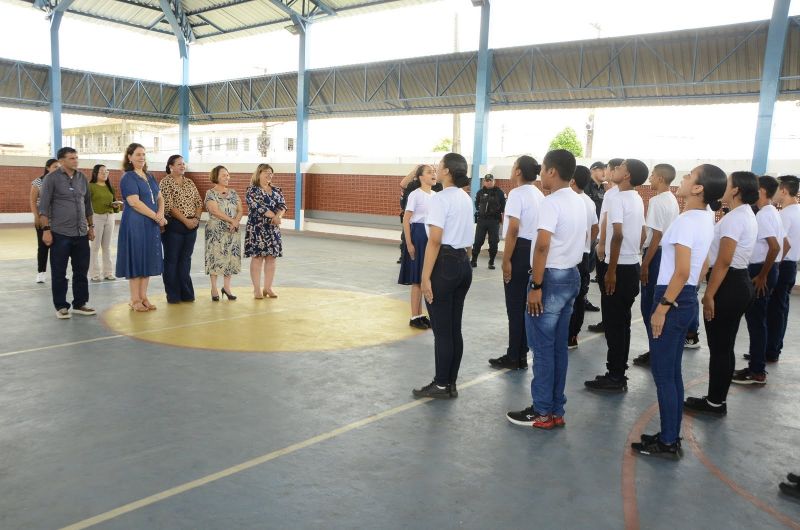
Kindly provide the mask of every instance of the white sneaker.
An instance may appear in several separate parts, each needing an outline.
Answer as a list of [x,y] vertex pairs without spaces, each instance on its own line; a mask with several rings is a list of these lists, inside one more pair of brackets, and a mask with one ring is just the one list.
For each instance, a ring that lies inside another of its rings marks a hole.
[[73,307],[73,312],[80,315],[90,316],[96,314],[96,310],[88,305],[84,305],[84,306],[77,308]]
[[39,272],[38,274],[37,272],[36,283],[45,283],[46,279],[46,272]]
[[56,315],[58,319],[70,319],[71,315],[69,309],[65,308],[64,308],[57,310]]
[[117,278],[112,274],[110,274],[105,276],[105,280],[112,281],[116,280]]
[[102,281],[102,277],[98,276],[95,276],[91,278],[92,283],[93,282],[100,282]]

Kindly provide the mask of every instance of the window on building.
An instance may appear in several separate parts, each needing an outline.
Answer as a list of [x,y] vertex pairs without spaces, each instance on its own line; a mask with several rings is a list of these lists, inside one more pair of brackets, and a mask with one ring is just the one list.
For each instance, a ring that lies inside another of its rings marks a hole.
[[284,140],[285,150],[288,151],[294,151],[295,138],[285,138]]
[[250,139],[248,138],[244,138],[243,141],[243,151],[248,152],[249,152],[250,148]]
[[154,152],[158,152],[160,149],[160,137],[157,137],[157,136],[153,138],[153,150]]
[[229,151],[237,151],[238,149],[238,138],[227,138],[226,141],[226,150]]
[[219,151],[221,148],[221,139],[219,138],[214,138],[214,149],[215,151]]

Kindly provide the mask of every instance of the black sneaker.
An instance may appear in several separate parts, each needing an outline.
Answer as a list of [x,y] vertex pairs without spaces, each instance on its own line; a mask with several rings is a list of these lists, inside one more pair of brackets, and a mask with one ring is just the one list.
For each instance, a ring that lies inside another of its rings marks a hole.
[[490,261],[488,265],[488,269],[493,270],[496,268],[493,261]]
[[748,368],[745,368],[741,370],[735,371],[732,380],[733,383],[744,385],[765,385],[767,382],[766,372],[760,374],[753,372]]
[[520,411],[511,411],[506,414],[506,418],[513,424],[532,428],[534,420],[542,415],[536,412],[532,406]]
[[591,332],[598,333],[605,333],[605,329],[602,321],[597,324],[590,325],[586,328]]
[[504,355],[497,358],[489,359],[488,362],[493,368],[514,370],[523,369],[527,368],[527,359],[520,361],[521,360],[511,359],[508,355]]
[[584,381],[585,387],[591,390],[595,390],[609,392],[623,392],[627,391],[627,377],[618,378],[612,377],[608,372],[604,375],[598,376],[593,380]]
[[416,317],[418,318],[414,318],[409,321],[409,326],[418,329],[424,330],[428,329],[428,327],[424,322],[421,317]]
[[420,319],[425,326],[429,329],[432,327],[431,322],[427,316],[424,316],[420,317]]
[[573,336],[568,339],[568,350],[578,349],[578,343],[577,336]]
[[701,347],[699,338],[699,334],[695,334],[695,335],[691,337],[687,335],[684,342],[684,349],[697,349]]
[[749,354],[745,354],[744,353],[743,358],[748,361],[751,359],[751,355],[748,353]]
[[783,483],[783,482],[779,484],[780,491],[784,494],[793,498],[800,501],[800,485],[793,483]]
[[[644,433],[640,435],[640,440],[644,443],[653,443],[659,440],[660,432],[652,435],[644,434]],[[682,438],[679,437],[676,443],[680,449],[682,446]]]
[[649,367],[650,365],[650,352],[648,351],[633,359],[633,364],[638,366]]
[[418,389],[412,389],[412,395],[416,398],[450,399],[451,397],[450,385],[443,386],[437,385],[434,380],[430,384]]
[[663,443],[656,436],[654,440],[648,437],[647,441],[643,438],[641,442],[635,442],[631,444],[631,448],[638,454],[663,458],[676,461],[682,457],[682,450],[678,441],[668,445]]
[[477,268],[477,261],[471,261],[471,267],[473,268]]
[[790,482],[796,484],[800,484],[800,475],[797,475],[793,473],[788,473],[786,479]]
[[727,415],[727,406],[725,402],[720,405],[712,405],[708,400],[706,395],[701,398],[689,397],[684,401],[684,410],[720,417]]
[[587,299],[585,301],[585,311],[592,312],[600,312],[601,309],[593,304]]
[[458,392],[456,383],[455,382],[450,384],[449,389],[450,387],[450,395],[453,399],[458,397]]

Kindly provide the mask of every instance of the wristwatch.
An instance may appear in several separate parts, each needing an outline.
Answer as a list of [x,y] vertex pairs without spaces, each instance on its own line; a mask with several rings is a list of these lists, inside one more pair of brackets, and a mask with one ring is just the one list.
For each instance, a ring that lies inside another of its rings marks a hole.
[[660,305],[669,306],[675,308],[679,307],[678,306],[677,302],[673,301],[669,301],[666,297],[662,297],[659,302]]
[[537,284],[532,278],[529,284],[531,290],[541,290],[543,286],[543,283],[539,283]]
[[42,229],[44,231],[51,231],[51,229],[50,225],[45,225],[47,226],[43,226]]

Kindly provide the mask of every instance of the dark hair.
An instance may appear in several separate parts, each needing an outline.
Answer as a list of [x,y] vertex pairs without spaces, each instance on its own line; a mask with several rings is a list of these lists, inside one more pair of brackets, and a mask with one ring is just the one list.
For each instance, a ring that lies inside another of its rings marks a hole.
[[413,179],[418,181],[419,177],[421,177],[424,172],[425,168],[430,167],[432,167],[428,164],[419,164],[416,168],[415,173]]
[[171,173],[170,167],[174,165],[176,160],[180,158],[183,158],[182,155],[176,154],[174,154],[169,157],[167,162],[166,164],[165,171],[167,175],[170,175]]
[[727,177],[723,170],[716,166],[711,164],[704,164],[698,167],[699,173],[696,184],[703,186],[703,201],[710,206],[713,211],[717,211],[721,208],[721,204],[720,200],[724,193],[727,187]]
[[210,181],[215,184],[219,183],[219,172],[223,169],[227,171],[227,167],[220,165],[213,167],[210,173]]
[[59,160],[65,158],[68,154],[77,153],[77,152],[74,148],[70,147],[63,147],[58,150],[56,157]]
[[[128,157],[134,153],[136,149],[140,148],[145,149],[145,147],[138,143],[132,143],[126,148],[123,160],[122,166],[124,171],[133,171],[134,168]],[[147,173],[147,165],[145,164],[143,168],[143,172]]]
[[608,162],[607,166],[612,170],[619,166],[620,165],[624,162],[624,159],[620,158],[613,158]]
[[731,186],[739,190],[739,196],[742,202],[749,205],[753,205],[758,201],[759,195],[758,177],[754,173],[747,171],[736,171],[731,174]]
[[564,149],[550,150],[545,156],[543,160],[543,165],[549,168],[554,168],[562,180],[568,182],[572,179],[576,166],[576,161],[575,157],[571,152]]
[[672,165],[664,163],[654,165],[653,172],[658,174],[663,180],[665,184],[669,186],[675,178],[676,174],[676,170]]
[[[91,177],[90,182],[93,183],[97,183],[100,168],[107,167],[103,164],[96,164],[93,168]],[[114,191],[109,179],[107,177],[105,184],[111,193],[114,194]]]
[[43,173],[41,177],[43,178],[45,176],[50,172],[48,168],[54,163],[56,163],[60,160],[51,158],[47,160],[46,164],[45,164]]
[[522,175],[522,179],[526,182],[535,182],[541,170],[541,166],[532,156],[524,155],[518,158],[515,163]]
[[777,179],[768,175],[764,175],[759,177],[758,176],[759,188],[765,190],[767,198],[772,199],[778,188],[779,184]]
[[467,174],[468,166],[465,158],[461,154],[451,152],[444,155],[442,160],[445,168],[447,168],[453,179],[453,182],[456,187],[464,187],[470,185],[470,180]]
[[629,174],[630,174],[630,182],[633,187],[642,185],[647,179],[649,172],[647,165],[640,160],[636,159],[626,159],[623,163],[625,164]]
[[573,179],[576,185],[580,190],[584,190],[588,184],[591,178],[591,171],[585,166],[581,165],[577,165],[573,175]]
[[785,189],[790,196],[795,197],[797,196],[800,189],[800,180],[797,176],[791,175],[786,175],[778,177],[779,185],[781,188]]

